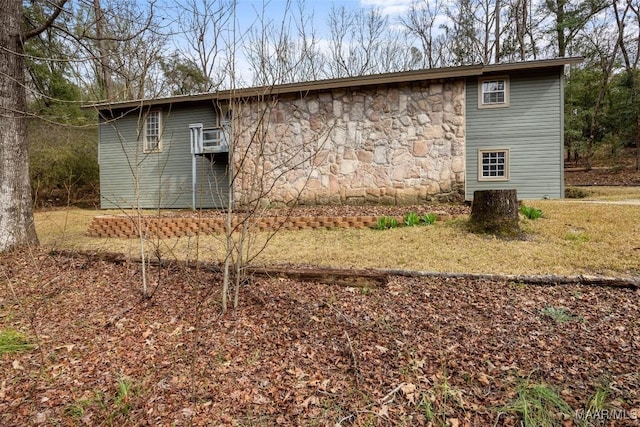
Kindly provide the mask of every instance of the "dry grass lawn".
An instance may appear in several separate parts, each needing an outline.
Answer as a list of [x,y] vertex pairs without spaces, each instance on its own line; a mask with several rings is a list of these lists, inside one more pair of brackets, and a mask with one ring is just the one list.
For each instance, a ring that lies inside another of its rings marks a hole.
[[[523,219],[522,226],[527,238],[523,240],[506,241],[487,236],[472,234],[466,231],[464,217],[430,226],[408,227],[382,231],[365,229],[286,231],[279,232],[254,262],[259,264],[286,263],[365,268],[386,268],[448,272],[526,274],[596,274],[625,277],[640,276],[640,204],[606,203],[601,201],[640,200],[640,188],[626,188],[592,189],[588,200],[538,201],[526,203],[542,210],[544,217],[534,221]],[[87,226],[94,215],[115,212],[70,209],[40,212],[36,214],[36,224],[41,243],[51,248],[108,251],[115,251],[137,256],[141,250],[136,239],[102,239],[86,237]],[[160,242],[146,242],[146,247],[152,249],[158,246],[165,257],[213,260],[222,258],[223,241],[221,236],[207,236],[199,239],[191,238],[173,239]],[[255,247],[260,247],[268,234],[260,233],[257,237]]]

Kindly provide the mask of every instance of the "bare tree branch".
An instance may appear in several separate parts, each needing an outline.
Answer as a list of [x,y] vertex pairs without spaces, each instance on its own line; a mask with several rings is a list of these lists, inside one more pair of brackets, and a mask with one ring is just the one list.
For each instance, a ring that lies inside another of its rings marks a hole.
[[26,32],[22,34],[22,40],[27,40],[33,37],[37,36],[49,28],[59,16],[68,0],[60,0],[54,4],[54,10],[52,14],[48,18],[45,22],[38,27]]

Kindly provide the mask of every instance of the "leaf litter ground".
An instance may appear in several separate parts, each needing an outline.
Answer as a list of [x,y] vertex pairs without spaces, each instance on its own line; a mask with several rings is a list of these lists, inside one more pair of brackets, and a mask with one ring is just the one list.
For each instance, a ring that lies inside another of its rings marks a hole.
[[[584,410],[598,389],[606,391],[606,407],[623,419],[607,421],[608,425],[638,425],[632,417],[640,412],[640,312],[637,289],[573,286],[526,286],[516,283],[471,280],[392,278],[385,288],[365,289],[299,282],[286,279],[256,279],[242,287],[239,308],[220,318],[218,292],[220,279],[215,273],[176,266],[150,269],[152,299],[141,300],[140,266],[135,263],[116,263],[86,256],[52,255],[42,249],[3,256],[0,260],[0,330],[18,330],[39,345],[35,350],[0,355],[0,426],[47,425],[238,425],[242,426],[271,425],[457,425],[461,426],[520,425],[518,415],[505,411],[523,384],[547,384],[575,410]],[[557,425],[573,425],[572,419],[557,417]]]

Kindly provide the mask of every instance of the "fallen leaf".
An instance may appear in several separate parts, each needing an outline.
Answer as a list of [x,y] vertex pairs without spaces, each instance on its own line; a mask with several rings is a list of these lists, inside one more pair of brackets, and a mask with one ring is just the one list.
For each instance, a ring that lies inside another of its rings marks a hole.
[[389,349],[383,346],[377,345],[375,346],[377,350],[381,352],[383,354],[387,352],[388,350]]
[[181,410],[181,414],[186,418],[191,418],[195,415],[195,411],[193,409],[189,408],[184,408]]
[[401,390],[406,399],[412,404],[416,403],[415,402],[416,393],[416,387],[414,384],[410,383],[405,383],[401,386]]
[[478,381],[482,384],[486,386],[488,386],[490,385],[490,381],[488,376],[486,374],[482,373],[481,372],[478,376]]
[[36,415],[36,422],[40,424],[46,422],[47,418],[46,414],[43,412],[38,412]]
[[299,405],[305,408],[308,408],[309,405],[315,405],[319,403],[319,399],[315,396],[312,396],[314,395],[308,397]]
[[389,406],[387,405],[382,405],[382,406],[379,411],[378,414],[379,417],[388,417],[389,415]]

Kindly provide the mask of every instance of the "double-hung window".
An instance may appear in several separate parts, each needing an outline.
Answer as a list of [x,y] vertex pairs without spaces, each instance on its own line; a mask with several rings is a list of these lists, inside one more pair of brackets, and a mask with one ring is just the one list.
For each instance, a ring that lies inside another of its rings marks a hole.
[[478,108],[492,108],[509,107],[509,81],[508,77],[491,77],[489,78],[483,78],[479,79],[478,86],[479,90],[478,97]]
[[479,171],[478,178],[481,181],[505,181],[509,180],[509,149],[487,149],[478,151],[478,167]]
[[156,152],[161,151],[162,147],[161,140],[161,125],[162,115],[160,110],[152,110],[147,113],[144,126],[144,152]]

